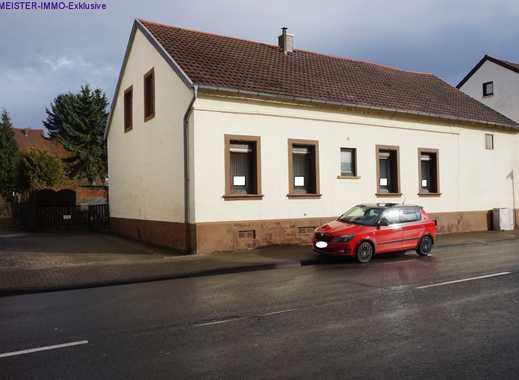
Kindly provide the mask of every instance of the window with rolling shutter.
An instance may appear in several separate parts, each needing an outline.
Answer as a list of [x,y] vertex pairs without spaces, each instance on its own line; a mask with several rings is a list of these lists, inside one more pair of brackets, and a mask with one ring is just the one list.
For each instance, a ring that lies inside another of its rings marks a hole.
[[243,136],[225,135],[225,190],[224,199],[253,199],[261,198],[261,175],[260,152],[260,138],[255,136]]
[[303,140],[289,140],[289,197],[305,196],[314,197],[319,197],[319,177],[318,154],[318,145],[317,141]]

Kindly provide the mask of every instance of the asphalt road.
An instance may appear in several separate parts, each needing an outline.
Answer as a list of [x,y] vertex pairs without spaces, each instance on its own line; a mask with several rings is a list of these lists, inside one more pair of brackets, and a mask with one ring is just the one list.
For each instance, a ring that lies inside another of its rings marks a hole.
[[419,258],[413,253],[390,255],[364,266],[348,261],[264,271],[0,298],[0,379],[87,379],[274,378],[425,379],[517,379],[519,375],[519,240],[482,245],[436,250],[432,258]]

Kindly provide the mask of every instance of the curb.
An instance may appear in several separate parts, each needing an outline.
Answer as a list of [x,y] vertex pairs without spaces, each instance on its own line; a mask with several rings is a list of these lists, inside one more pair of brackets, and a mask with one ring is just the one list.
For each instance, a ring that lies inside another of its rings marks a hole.
[[80,282],[73,284],[53,285],[0,289],[0,297],[5,297],[17,295],[32,294],[47,292],[52,292],[93,288],[120,285],[126,285],[177,279],[184,279],[198,277],[203,277],[228,274],[267,270],[280,269],[292,267],[299,267],[302,265],[298,262],[288,261],[290,262],[253,264],[233,267],[224,267],[191,272],[185,272],[173,274],[166,274],[153,276],[133,277],[118,279]]
[[[168,280],[181,279],[239,273],[267,270],[294,268],[320,263],[319,258],[305,258],[307,259],[256,264],[240,265],[232,267],[223,267],[194,271],[187,271],[178,273],[149,276],[99,280],[79,282],[70,284],[57,284],[38,286],[33,286],[14,288],[0,289],[0,297],[5,297],[19,295],[40,293],[93,288],[120,285],[125,285]],[[488,245],[510,241],[519,240],[518,238],[507,238],[497,240],[447,244],[445,245],[436,245],[437,249],[445,248],[471,246]]]

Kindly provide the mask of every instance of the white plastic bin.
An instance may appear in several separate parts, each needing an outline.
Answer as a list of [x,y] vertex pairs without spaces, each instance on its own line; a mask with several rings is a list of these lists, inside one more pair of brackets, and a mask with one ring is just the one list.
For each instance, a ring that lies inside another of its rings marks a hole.
[[498,231],[509,230],[514,230],[514,223],[513,210],[509,208],[493,208],[492,219],[493,229]]

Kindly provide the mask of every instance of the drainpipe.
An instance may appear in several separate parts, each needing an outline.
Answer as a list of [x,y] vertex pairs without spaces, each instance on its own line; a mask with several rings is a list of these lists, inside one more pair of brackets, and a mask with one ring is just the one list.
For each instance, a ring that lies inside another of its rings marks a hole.
[[191,182],[189,166],[189,121],[195,100],[197,99],[198,87],[195,83],[193,86],[193,97],[185,113],[183,121],[183,132],[184,154],[184,229],[185,249],[188,253],[192,253],[196,252],[196,247],[192,246],[192,232],[189,224],[191,215],[190,204],[190,180]]

